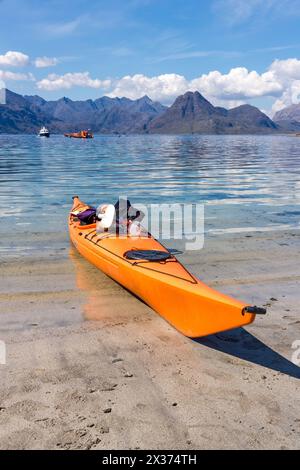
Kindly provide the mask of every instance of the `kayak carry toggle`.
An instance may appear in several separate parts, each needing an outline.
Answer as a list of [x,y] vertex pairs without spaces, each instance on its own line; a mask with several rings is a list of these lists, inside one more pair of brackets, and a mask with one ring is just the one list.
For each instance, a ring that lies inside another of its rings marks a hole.
[[263,315],[267,313],[267,310],[265,308],[254,306],[247,306],[243,308],[242,313],[244,315],[246,313],[256,314]]

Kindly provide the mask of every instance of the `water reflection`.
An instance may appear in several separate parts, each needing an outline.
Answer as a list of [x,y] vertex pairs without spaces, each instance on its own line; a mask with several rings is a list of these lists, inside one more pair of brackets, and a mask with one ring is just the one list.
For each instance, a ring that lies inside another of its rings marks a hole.
[[137,299],[114,281],[109,278],[98,269],[89,263],[80,256],[72,245],[69,253],[75,269],[76,287],[83,292],[86,297],[82,309],[84,319],[92,321],[99,321],[99,327],[125,324],[134,321],[147,321],[147,317],[151,311],[147,306]]

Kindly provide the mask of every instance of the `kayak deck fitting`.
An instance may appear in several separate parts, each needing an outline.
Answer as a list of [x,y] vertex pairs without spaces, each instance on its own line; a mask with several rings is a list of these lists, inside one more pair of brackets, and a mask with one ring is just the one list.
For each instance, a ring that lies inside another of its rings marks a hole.
[[[141,299],[179,331],[189,337],[199,337],[243,326],[253,322],[256,314],[264,314],[265,310],[234,299],[209,287],[194,276],[159,242],[150,235],[137,236],[119,235],[107,232],[97,233],[96,224],[82,225],[78,219],[70,213],[69,220],[69,231],[71,240],[80,254],[106,274]],[[73,207],[88,207],[75,196]]]

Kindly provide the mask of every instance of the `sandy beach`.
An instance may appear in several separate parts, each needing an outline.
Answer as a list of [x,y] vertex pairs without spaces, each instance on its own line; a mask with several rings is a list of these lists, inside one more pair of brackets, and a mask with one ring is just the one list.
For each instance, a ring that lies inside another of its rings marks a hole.
[[[197,340],[187,339],[171,327],[153,311],[80,257],[70,245],[66,233],[18,235],[4,239],[4,245],[20,245],[22,236],[29,249],[23,253],[1,254],[0,286],[0,340],[5,341],[7,350],[7,364],[0,366],[0,449],[174,449],[300,449],[300,368],[291,362],[293,341],[300,339],[300,270],[300,232],[290,231],[244,233],[207,238],[203,251],[183,253],[179,258],[195,274],[208,284],[228,294],[268,308],[267,316],[258,317],[255,323],[249,327]],[[30,251],[30,246],[44,247],[42,251]]]
[[[97,465],[137,465],[199,464],[197,450],[300,450],[300,57],[299,34],[300,0],[225,0],[197,1],[111,0],[73,1],[0,0],[0,389],[0,450],[98,451],[83,454],[97,458]],[[77,452],[53,452],[60,459]]]

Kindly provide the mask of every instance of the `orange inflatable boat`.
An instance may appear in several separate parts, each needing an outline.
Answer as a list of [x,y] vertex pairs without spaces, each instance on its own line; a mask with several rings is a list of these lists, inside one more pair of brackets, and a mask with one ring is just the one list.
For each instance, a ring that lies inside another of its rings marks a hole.
[[86,130],[81,131],[76,133],[65,133],[64,135],[65,137],[74,138],[79,138],[86,139],[93,138],[93,134],[90,132]]
[[107,275],[129,290],[146,303],[179,331],[189,337],[199,337],[243,326],[253,322],[256,314],[267,313],[264,309],[236,300],[209,287],[194,276],[160,243],[150,235],[134,236],[118,235],[109,232],[97,233],[95,224],[87,225],[82,225],[74,213],[86,210],[88,206],[82,202],[75,196],[69,219],[69,230],[71,240],[81,255],[96,266]]

